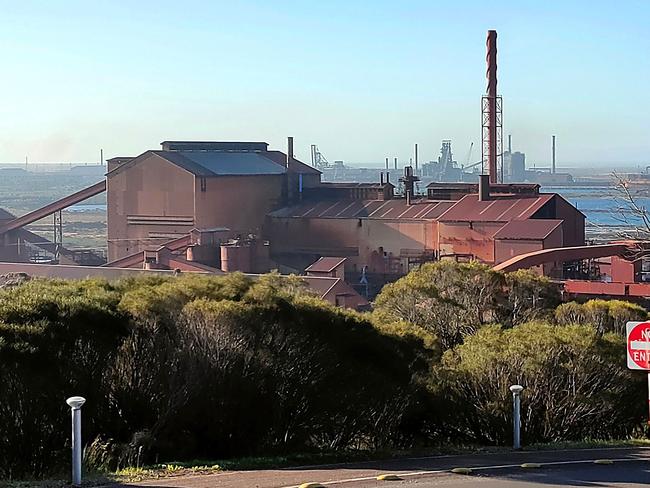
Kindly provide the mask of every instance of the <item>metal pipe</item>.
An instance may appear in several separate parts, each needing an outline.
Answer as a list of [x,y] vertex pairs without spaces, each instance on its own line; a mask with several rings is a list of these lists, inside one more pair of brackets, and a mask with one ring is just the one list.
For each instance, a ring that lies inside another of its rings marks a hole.
[[490,183],[497,183],[497,32],[494,30],[489,30],[487,36],[487,54],[486,58],[487,64],[487,77],[488,83],[487,87],[488,107],[488,146],[489,150],[488,159],[488,167],[490,179]]
[[82,397],[77,396],[68,398],[66,402],[71,408],[72,430],[72,484],[78,487],[81,483],[82,451],[81,426],[81,408],[86,400]]
[[489,175],[479,175],[478,196],[478,201],[488,201],[490,198],[490,179]]

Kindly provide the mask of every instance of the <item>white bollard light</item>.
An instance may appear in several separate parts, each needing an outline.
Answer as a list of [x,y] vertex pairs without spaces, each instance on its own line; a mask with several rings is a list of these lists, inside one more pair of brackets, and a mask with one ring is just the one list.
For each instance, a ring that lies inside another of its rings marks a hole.
[[72,423],[72,484],[78,487],[81,483],[82,450],[81,429],[81,408],[85,402],[85,398],[78,396],[67,398],[66,403],[71,407]]
[[520,395],[524,388],[523,386],[519,385],[513,385],[509,388],[513,395],[513,449],[521,449],[520,436]]

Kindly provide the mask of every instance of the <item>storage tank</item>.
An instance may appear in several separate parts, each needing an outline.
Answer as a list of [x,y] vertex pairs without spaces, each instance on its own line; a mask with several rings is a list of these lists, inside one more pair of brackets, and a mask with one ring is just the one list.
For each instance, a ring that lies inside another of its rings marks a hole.
[[221,270],[225,272],[233,272],[238,271],[246,273],[252,272],[252,248],[249,242],[237,241],[229,242],[220,246],[221,262]]

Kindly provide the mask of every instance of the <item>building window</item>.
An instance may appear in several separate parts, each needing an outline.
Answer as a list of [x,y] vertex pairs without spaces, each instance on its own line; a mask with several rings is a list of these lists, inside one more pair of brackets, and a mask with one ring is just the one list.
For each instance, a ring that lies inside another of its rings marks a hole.
[[200,180],[200,188],[201,192],[205,192],[206,190],[207,183],[205,177],[201,177]]

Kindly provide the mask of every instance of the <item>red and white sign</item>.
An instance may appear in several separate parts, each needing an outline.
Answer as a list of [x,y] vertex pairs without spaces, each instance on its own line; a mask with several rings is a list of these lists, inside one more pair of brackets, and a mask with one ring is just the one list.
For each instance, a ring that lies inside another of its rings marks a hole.
[[627,332],[627,364],[629,369],[642,370],[646,370],[650,371],[650,322],[629,322],[626,324]]

